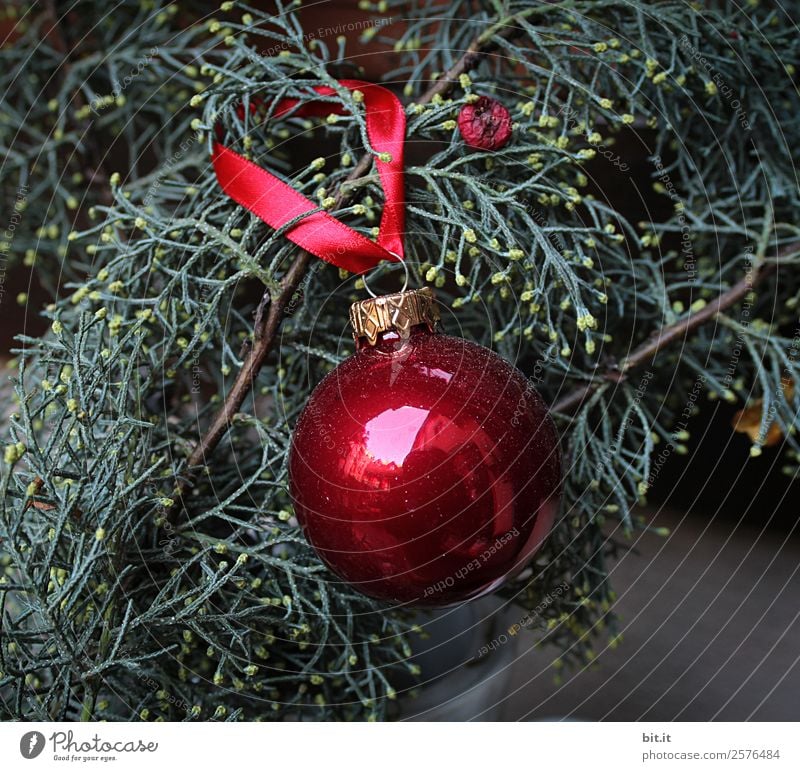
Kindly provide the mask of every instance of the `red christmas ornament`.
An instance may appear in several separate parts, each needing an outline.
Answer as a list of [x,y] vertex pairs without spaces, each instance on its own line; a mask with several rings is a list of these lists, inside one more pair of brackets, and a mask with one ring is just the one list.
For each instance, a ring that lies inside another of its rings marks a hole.
[[512,132],[512,124],[510,112],[498,101],[486,96],[482,96],[473,103],[464,105],[459,113],[457,121],[461,133],[467,145],[474,148],[493,151],[501,149],[508,143]]
[[318,385],[298,420],[289,460],[290,490],[300,524],[317,553],[336,575],[367,595],[393,602],[445,606],[490,592],[528,563],[550,530],[557,509],[560,484],[560,458],[557,434],[543,401],[520,372],[490,350],[467,341],[434,332],[438,314],[432,291],[425,289],[358,302],[350,309],[358,350]]

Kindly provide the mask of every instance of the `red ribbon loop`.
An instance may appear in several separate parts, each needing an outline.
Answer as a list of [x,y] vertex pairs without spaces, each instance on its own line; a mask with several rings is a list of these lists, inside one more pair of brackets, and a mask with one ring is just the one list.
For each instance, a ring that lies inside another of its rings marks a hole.
[[[301,215],[313,211],[286,232],[286,236],[300,247],[328,262],[354,273],[362,273],[374,267],[382,260],[401,261],[404,255],[405,206],[403,186],[405,115],[401,102],[386,88],[360,80],[342,80],[339,84],[352,91],[360,91],[364,97],[367,133],[374,151],[391,156],[389,161],[375,159],[385,198],[378,237],[375,242],[324,211],[314,211],[319,206],[274,175],[218,142],[214,142],[212,160],[219,185],[226,194],[276,230]],[[294,114],[301,116],[323,116],[346,113],[344,106],[325,102],[311,102],[301,106]],[[284,115],[298,105],[299,99],[285,98],[275,108],[275,116]],[[331,87],[319,86],[313,90],[322,96],[330,96],[336,93]]]

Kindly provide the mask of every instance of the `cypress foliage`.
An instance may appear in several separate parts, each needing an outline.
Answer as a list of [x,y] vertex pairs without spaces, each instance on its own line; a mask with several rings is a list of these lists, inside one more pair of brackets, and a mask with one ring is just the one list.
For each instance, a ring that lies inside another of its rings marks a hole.
[[[287,493],[286,456],[292,428],[315,383],[353,349],[345,329],[348,303],[362,296],[363,280],[311,259],[221,193],[208,160],[216,126],[229,146],[290,179],[294,187],[369,236],[379,220],[382,200],[359,102],[335,80],[358,72],[360,45],[302,15],[300,2],[280,3],[270,13],[229,1],[209,20],[202,4],[141,1],[104,13],[104,3],[38,4],[6,13],[0,72],[3,101],[1,132],[8,269],[25,270],[52,295],[50,304],[28,309],[48,319],[46,335],[21,334],[13,372],[16,400],[6,426],[0,523],[0,717],[7,719],[381,719],[394,716],[396,691],[419,671],[409,659],[419,635],[413,618],[334,584],[299,532]],[[408,104],[407,190],[411,281],[436,285],[446,328],[491,347],[521,368],[552,406],[564,443],[566,478],[562,517],[535,564],[503,591],[559,660],[580,666],[617,640],[606,566],[624,535],[647,525],[631,514],[670,457],[684,453],[693,415],[715,398],[756,409],[752,455],[781,435],[789,474],[797,469],[798,290],[798,46],[787,4],[619,0],[364,3],[360,40],[382,43],[393,52],[384,79]],[[512,112],[513,137],[495,153],[466,148],[457,128],[458,111],[481,95],[499,100]],[[332,85],[351,115],[325,121],[270,116],[269,105],[283,96],[308,102],[316,85]],[[395,289],[396,275],[382,267],[371,283]],[[314,141],[326,154],[298,165]]]

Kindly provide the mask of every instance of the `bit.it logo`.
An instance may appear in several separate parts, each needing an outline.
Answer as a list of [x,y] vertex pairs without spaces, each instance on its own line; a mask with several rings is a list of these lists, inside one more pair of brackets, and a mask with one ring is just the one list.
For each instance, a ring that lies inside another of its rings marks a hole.
[[37,757],[43,751],[45,744],[45,738],[43,734],[37,731],[29,731],[24,734],[20,741],[20,751],[23,757],[27,759],[32,759]]

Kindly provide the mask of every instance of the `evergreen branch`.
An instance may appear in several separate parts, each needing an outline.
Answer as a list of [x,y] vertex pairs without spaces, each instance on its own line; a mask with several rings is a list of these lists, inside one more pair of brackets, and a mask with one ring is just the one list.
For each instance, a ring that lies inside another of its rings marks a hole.
[[627,379],[628,372],[649,361],[665,347],[677,340],[681,340],[703,325],[715,318],[721,312],[741,301],[752,289],[777,270],[779,262],[797,252],[798,246],[792,245],[779,251],[777,261],[759,264],[750,274],[746,274],[738,282],[700,310],[677,322],[663,326],[646,341],[632,351],[620,364],[609,368],[597,378],[574,390],[557,401],[551,408],[553,412],[560,413],[570,412],[582,404],[584,400],[604,382],[620,383]]
[[[311,255],[305,251],[300,251],[280,283],[278,291],[273,293],[266,289],[257,310],[254,328],[254,341],[247,354],[237,377],[222,406],[212,419],[208,428],[189,456],[186,477],[176,486],[176,498],[182,497],[191,482],[195,470],[204,463],[220,442],[251,389],[254,381],[273,345],[287,306],[300,285],[311,260]],[[435,97],[444,95],[460,77],[476,64],[497,43],[483,33],[475,39],[454,65],[433,82],[417,101],[418,105],[431,103]],[[372,165],[372,157],[365,153],[336,192],[334,210],[341,206],[347,194],[347,185],[364,176]]]
[[[112,202],[107,189],[109,176],[103,168],[109,153],[98,146],[92,127],[92,121],[88,119],[76,120],[76,130],[88,149],[88,156],[97,160],[94,167],[84,159],[84,172],[90,185],[97,185],[99,202],[106,204]],[[73,52],[62,31],[62,22],[67,15],[59,16],[54,0],[49,0],[44,5],[45,11],[44,15],[50,25],[47,33],[54,47],[63,57],[60,66],[67,77],[72,73],[73,67],[71,59]],[[76,108],[81,108],[87,104],[86,99],[79,89],[73,96],[73,101]],[[79,211],[79,221],[84,228],[89,226],[85,212]],[[75,153],[76,149],[69,151]]]
[[[380,217],[381,196],[362,115],[325,124],[342,160],[291,172],[293,123],[235,109],[254,92],[312,100],[312,88],[357,65],[334,28],[304,28],[291,5],[215,20],[165,0],[120,5],[114,14],[73,13],[52,33],[59,3],[43,0],[41,13],[29,13],[14,26],[14,45],[0,46],[0,83],[8,96],[0,133],[7,206],[15,239],[0,240],[2,256],[18,257],[58,298],[44,310],[51,331],[20,337],[18,383],[3,450],[0,523],[0,720],[377,719],[399,715],[391,701],[420,673],[412,657],[416,632],[403,612],[377,604],[331,578],[302,534],[287,492],[287,461],[293,425],[317,382],[353,347],[341,338],[341,311],[354,288],[275,231],[220,195],[203,144],[220,120],[254,158],[266,156],[310,200],[336,195],[338,214],[366,234]],[[796,178],[800,102],[788,76],[798,64],[792,25],[775,23],[774,9],[763,3],[745,16],[719,4],[702,13],[679,0],[572,0],[478,3],[456,0],[445,15],[434,1],[387,0],[361,33],[396,53],[396,69],[382,75],[408,98],[408,139],[427,157],[409,168],[407,250],[418,278],[436,287],[442,306],[455,308],[464,337],[489,346],[526,373],[549,404],[585,385],[574,414],[559,413],[571,459],[562,514],[533,566],[502,591],[542,621],[535,632],[565,666],[586,666],[600,643],[616,644],[609,566],[620,546],[602,525],[609,515],[626,531],[651,527],[632,514],[673,454],[685,454],[694,415],[715,399],[746,405],[752,458],[781,432],[785,474],[797,474],[800,364],[798,248],[786,255],[776,247],[800,243]],[[484,95],[505,104],[515,125],[513,141],[492,154],[466,148],[455,119],[463,106]],[[231,409],[220,422],[219,448],[204,470],[186,463],[245,365]],[[633,223],[622,187],[646,191],[647,215]],[[88,168],[105,155],[108,149],[110,204]],[[752,292],[729,294],[742,276],[742,244],[754,240],[748,268]],[[164,488],[182,483],[193,487],[189,517]],[[253,298],[244,282],[262,282]]]

